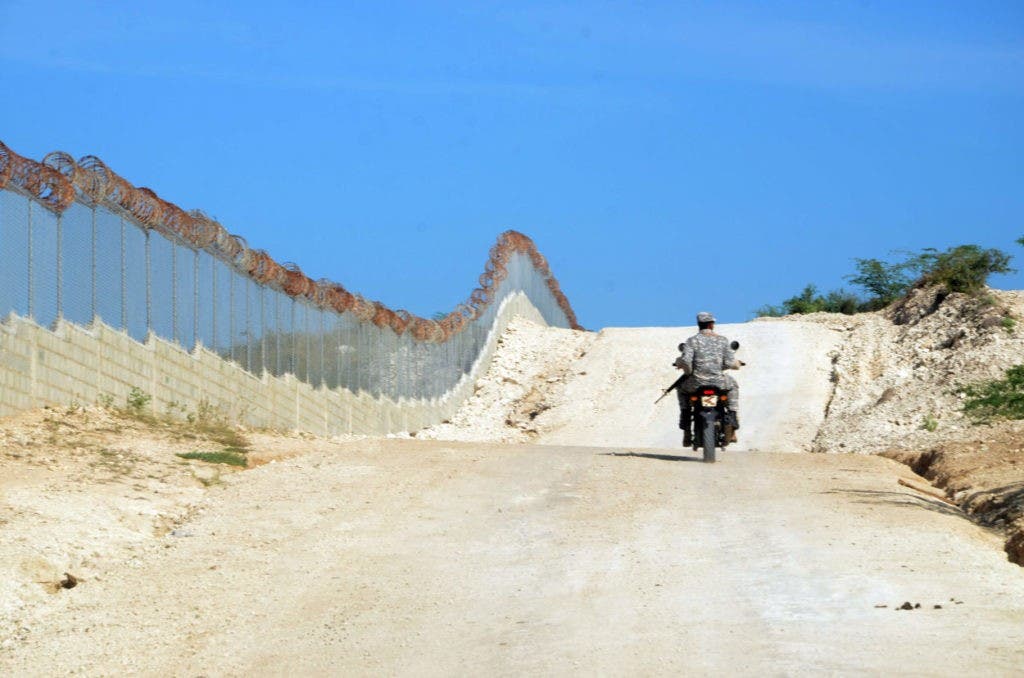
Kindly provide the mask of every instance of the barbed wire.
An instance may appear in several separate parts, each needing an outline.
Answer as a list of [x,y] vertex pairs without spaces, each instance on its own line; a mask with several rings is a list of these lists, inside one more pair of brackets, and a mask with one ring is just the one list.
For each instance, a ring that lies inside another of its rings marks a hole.
[[568,300],[550,269],[548,262],[528,236],[515,230],[504,231],[491,249],[478,283],[467,300],[438,320],[423,318],[402,309],[394,310],[381,303],[350,292],[339,283],[325,279],[313,281],[293,262],[278,263],[264,250],[250,248],[243,237],[229,233],[225,227],[199,210],[187,211],[161,198],[150,188],[136,187],[113,171],[99,158],[89,155],[75,161],[71,155],[58,151],[49,153],[39,162],[20,156],[0,141],[0,188],[15,187],[57,214],[66,211],[76,200],[120,208],[141,225],[194,248],[206,250],[258,282],[297,298],[303,298],[321,308],[352,314],[361,321],[388,328],[400,335],[407,333],[420,342],[445,342],[460,332],[474,319],[481,316],[496,298],[497,286],[508,277],[508,264],[515,253],[525,254],[541,276],[572,328],[582,329]]

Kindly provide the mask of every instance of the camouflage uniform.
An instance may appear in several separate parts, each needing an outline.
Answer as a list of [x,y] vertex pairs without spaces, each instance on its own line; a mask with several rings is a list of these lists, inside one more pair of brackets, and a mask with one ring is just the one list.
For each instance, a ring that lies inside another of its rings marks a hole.
[[688,375],[677,390],[681,411],[680,428],[687,428],[690,417],[688,396],[694,392],[700,385],[710,385],[729,390],[729,409],[738,413],[739,390],[738,385],[732,377],[723,373],[724,369],[736,369],[739,365],[729,340],[709,329],[705,329],[687,339],[681,356],[677,358],[674,364],[684,369]]

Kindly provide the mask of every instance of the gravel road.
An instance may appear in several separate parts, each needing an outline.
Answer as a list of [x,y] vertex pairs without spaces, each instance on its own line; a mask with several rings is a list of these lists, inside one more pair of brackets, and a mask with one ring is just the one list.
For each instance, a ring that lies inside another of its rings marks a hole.
[[[1006,561],[997,537],[965,521],[954,509],[896,485],[906,467],[878,457],[726,452],[714,466],[653,449],[497,445],[393,440],[352,443],[342,451],[306,455],[229,477],[195,519],[152,543],[123,566],[60,594],[56,603],[25,618],[24,641],[0,655],[0,673],[7,675],[416,675],[619,675],[861,673],[931,675],[1011,675],[1024,666],[1024,590],[1020,569]],[[921,608],[896,610],[905,601]]]

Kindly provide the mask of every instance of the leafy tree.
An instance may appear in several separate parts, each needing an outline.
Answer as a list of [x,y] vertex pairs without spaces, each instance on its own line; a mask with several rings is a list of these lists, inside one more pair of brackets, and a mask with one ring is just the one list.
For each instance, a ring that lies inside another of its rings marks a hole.
[[907,262],[889,263],[873,259],[855,259],[856,275],[847,276],[848,280],[868,292],[871,296],[863,305],[862,310],[876,310],[884,307],[906,294],[912,282],[907,273]]

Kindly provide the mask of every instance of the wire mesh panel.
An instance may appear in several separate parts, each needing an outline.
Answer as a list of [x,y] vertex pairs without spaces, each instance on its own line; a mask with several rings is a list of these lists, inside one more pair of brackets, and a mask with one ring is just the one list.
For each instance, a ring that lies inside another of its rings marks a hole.
[[156,231],[149,231],[150,255],[150,314],[151,330],[158,336],[168,341],[176,341],[175,332],[175,310],[178,303],[174,282],[175,274],[175,246],[172,242]]
[[309,365],[310,343],[308,333],[308,304],[296,299],[293,307],[294,331],[295,342],[293,346],[294,374],[298,379],[309,382]]
[[338,369],[338,377],[339,385],[353,392],[358,391],[358,382],[355,361],[357,324],[351,314],[341,314],[338,319],[336,333]]
[[61,268],[61,315],[67,320],[83,325],[89,324],[94,317],[93,301],[93,210],[80,203],[74,203],[62,214],[61,250],[60,254]]
[[296,307],[298,305],[294,298],[282,294],[278,300],[279,347],[279,368],[282,374],[297,375],[296,330],[295,324],[297,312]]
[[[123,283],[124,263],[122,259],[123,252],[122,227],[121,219],[107,210],[100,208],[94,210],[96,237],[94,253],[95,261],[95,313],[101,320],[111,327],[123,329]],[[65,261],[66,269],[69,262]]]
[[340,318],[339,314],[328,311],[322,314],[323,327],[322,332],[322,376],[324,386],[332,389],[338,387],[338,373],[337,328]]
[[0,260],[3,264],[0,268],[0,312],[4,316],[11,312],[24,316],[28,316],[29,302],[30,276],[29,257],[30,249],[28,220],[29,199],[10,191],[0,190]]
[[264,333],[263,338],[263,358],[264,368],[271,374],[279,376],[281,372],[279,357],[280,335],[279,312],[278,308],[280,293],[272,288],[265,288],[263,298]]
[[214,306],[214,341],[213,350],[225,359],[232,360],[232,317],[233,313],[232,304],[232,288],[233,272],[231,267],[220,259],[214,259],[213,274],[215,283]]
[[59,290],[58,247],[60,222],[56,214],[37,204],[30,204],[31,237],[31,252],[30,256],[32,272],[31,316],[43,327],[51,327],[58,316]]
[[255,347],[253,351],[253,359],[250,370],[257,375],[261,375],[267,367],[266,346],[267,324],[266,298],[269,290],[253,281],[251,285],[252,295],[250,303],[251,318],[253,323]]
[[126,220],[120,220],[123,227],[124,245],[124,297],[125,327],[131,337],[141,341],[146,339],[149,329],[149,312],[148,307],[149,299],[148,240],[144,231]]
[[240,366],[247,368],[248,364],[248,338],[247,315],[246,281],[236,270],[231,269],[229,274],[231,290],[230,299],[231,304],[230,325],[231,332],[230,341],[230,358]]
[[382,374],[381,392],[385,396],[393,399],[397,399],[396,390],[397,384],[398,362],[396,334],[388,328],[382,328],[380,336],[381,342],[380,346],[381,350]]
[[174,270],[173,280],[175,287],[175,340],[187,349],[191,350],[195,344],[196,338],[196,287],[197,261],[196,252],[186,247],[175,245]]
[[308,322],[307,333],[309,338],[310,354],[310,366],[308,378],[309,383],[314,386],[320,386],[324,379],[324,311],[311,306],[307,315]]
[[262,338],[263,334],[262,315],[262,296],[259,285],[252,278],[243,277],[246,283],[246,324],[247,358],[246,368],[254,374],[261,374],[263,369],[262,362]]
[[215,344],[214,321],[216,310],[216,293],[214,283],[214,271],[215,261],[212,255],[204,251],[199,251],[196,258],[197,278],[197,294],[196,331],[197,339],[206,349],[214,350]]

